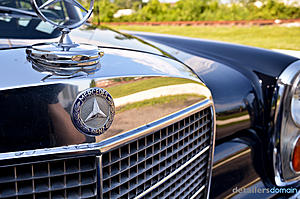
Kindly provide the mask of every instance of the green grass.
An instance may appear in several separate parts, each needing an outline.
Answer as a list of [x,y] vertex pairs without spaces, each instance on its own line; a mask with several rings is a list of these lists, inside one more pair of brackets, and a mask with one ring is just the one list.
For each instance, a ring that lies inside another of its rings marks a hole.
[[119,30],[143,31],[147,32],[151,32],[184,36],[199,38],[216,40],[229,42],[253,46],[271,49],[281,49],[296,50],[300,50],[300,28],[298,27],[267,26],[236,26],[228,27],[220,26],[216,27],[208,26],[111,26],[111,28]]
[[130,81],[127,83],[125,83],[105,88],[114,98],[118,98],[124,96],[125,96],[142,91],[163,86],[174,85],[178,84],[191,83],[192,81],[190,80],[178,78],[166,78],[163,77],[159,78],[148,78],[135,81]]

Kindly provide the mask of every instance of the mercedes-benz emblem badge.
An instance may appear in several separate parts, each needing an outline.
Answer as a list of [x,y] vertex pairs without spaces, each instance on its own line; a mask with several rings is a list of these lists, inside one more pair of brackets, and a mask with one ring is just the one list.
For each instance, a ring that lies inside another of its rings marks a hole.
[[115,109],[113,100],[110,94],[104,89],[95,87],[96,88],[90,88],[80,93],[75,100],[72,106],[71,113],[72,120],[75,127],[81,132],[89,136],[97,136],[102,134],[111,126],[115,113]]
[[[40,5],[40,4],[37,3],[38,0],[31,0],[32,2],[33,7],[37,14],[43,21],[48,22],[54,26],[63,29],[71,30],[72,29],[79,27],[86,22],[89,17],[91,16],[93,9],[94,4],[94,0],[90,0],[90,5],[88,9],[87,9],[81,4],[76,0],[48,0]],[[54,4],[59,3],[59,2],[63,2],[68,3],[73,6],[81,9],[85,14],[83,18],[81,20],[74,23],[65,24],[61,24],[54,21],[48,18],[42,11],[42,9],[45,9]]]

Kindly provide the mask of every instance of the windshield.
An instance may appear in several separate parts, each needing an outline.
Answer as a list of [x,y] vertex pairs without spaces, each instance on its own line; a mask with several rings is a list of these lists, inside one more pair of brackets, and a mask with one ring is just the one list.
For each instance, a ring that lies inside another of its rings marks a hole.
[[[30,0],[0,0],[0,38],[11,39],[45,39],[58,37],[60,34],[59,30],[48,23],[44,22],[38,18],[33,9]],[[62,0],[45,7],[42,10],[43,14],[48,18],[61,24],[70,23],[79,19],[82,18],[81,10],[77,8]],[[37,0],[37,5],[42,5],[48,0]]]

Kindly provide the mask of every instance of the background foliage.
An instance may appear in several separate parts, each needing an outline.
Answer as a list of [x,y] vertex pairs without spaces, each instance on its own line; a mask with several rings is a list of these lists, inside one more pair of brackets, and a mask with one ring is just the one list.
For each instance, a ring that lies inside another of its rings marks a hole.
[[[222,3],[217,0],[180,0],[174,4],[164,3],[160,3],[159,0],[151,0],[147,3],[143,3],[142,0],[99,0],[95,2],[93,21],[97,23],[102,22],[130,22],[137,21],[141,22],[148,21],[190,21],[213,20],[241,20],[264,19],[291,19],[300,18],[300,7],[284,4],[278,0],[259,0],[263,3],[261,7],[256,7],[255,4],[256,0],[231,0],[230,3]],[[134,9],[135,13],[131,15],[118,18],[114,18],[113,15],[120,9]]]

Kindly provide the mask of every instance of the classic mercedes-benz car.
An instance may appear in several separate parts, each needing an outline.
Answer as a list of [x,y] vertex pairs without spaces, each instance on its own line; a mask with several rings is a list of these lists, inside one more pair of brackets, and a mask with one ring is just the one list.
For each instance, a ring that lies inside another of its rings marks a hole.
[[87,9],[75,0],[0,0],[0,112],[0,198],[170,198],[240,198],[297,197],[300,175],[300,62],[297,58],[261,49],[211,41],[163,35],[134,33],[134,36],[104,28],[96,28],[87,24],[75,30],[91,16],[94,0]]

